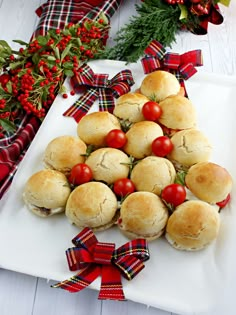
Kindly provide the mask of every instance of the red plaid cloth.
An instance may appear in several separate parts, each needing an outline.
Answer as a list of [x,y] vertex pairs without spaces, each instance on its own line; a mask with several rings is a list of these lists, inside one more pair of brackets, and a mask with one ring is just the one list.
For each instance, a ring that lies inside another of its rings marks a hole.
[[[75,0],[49,0],[38,8],[36,12],[40,18],[40,20],[36,29],[32,36],[32,38],[39,35],[45,35],[49,29],[62,29],[67,23],[77,23],[85,17],[92,18],[96,18],[102,12],[106,15],[109,20],[118,8],[122,0],[89,0],[85,1]],[[33,139],[40,125],[40,121],[33,117],[29,116],[22,116],[24,117],[19,117],[18,128],[13,135],[6,134],[5,138],[0,140],[0,200],[4,193],[10,185],[20,162]]]

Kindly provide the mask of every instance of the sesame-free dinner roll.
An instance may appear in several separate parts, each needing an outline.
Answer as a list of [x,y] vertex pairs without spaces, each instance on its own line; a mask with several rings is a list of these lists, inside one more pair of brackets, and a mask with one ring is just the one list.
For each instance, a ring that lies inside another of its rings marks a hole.
[[23,199],[28,209],[37,215],[43,217],[47,217],[64,211],[66,204],[68,198],[71,192],[70,186],[65,175],[60,172],[54,170],[48,169],[43,169],[33,174],[27,181],[24,188],[23,195]]
[[178,206],[169,218],[167,223],[165,236],[167,240],[171,245],[177,249],[184,250],[194,251],[199,250],[203,248],[212,242],[217,237],[220,225],[220,217],[218,213],[213,206],[203,201],[197,200],[189,200]]
[[65,213],[70,222],[81,228],[88,227],[97,230],[104,230],[110,227],[114,224],[115,218],[116,213],[118,205],[117,200],[115,195],[109,187],[103,183],[97,182],[89,182],[76,187],[74,190],[73,190],[68,199],[66,206],[66,211]]
[[99,148],[91,153],[89,157],[87,158],[86,163],[92,170],[94,180],[106,182],[108,184],[112,184],[118,179],[124,178],[128,177],[129,171],[130,159],[127,154],[122,151],[118,149],[112,148]]
[[125,121],[128,121],[132,123],[141,121],[145,120],[145,119],[142,113],[142,108],[145,103],[149,101],[149,100],[146,96],[139,93],[131,93],[131,92],[121,96],[117,99],[113,114],[119,118]]
[[140,92],[149,98],[158,102],[163,100],[169,96],[178,94],[180,90],[180,85],[176,77],[172,74],[168,72],[162,70],[158,70],[146,75],[146,76],[143,80],[140,87]]
[[168,218],[168,211],[166,207],[160,198],[156,195],[150,192],[134,192],[126,197],[126,198],[121,205],[120,213],[120,217],[118,220],[118,226],[123,233],[128,237],[132,239],[137,238],[144,238],[150,241],[156,239],[162,235],[164,231]]
[[231,176],[227,170],[221,166],[215,163],[209,162],[200,162],[190,167],[186,176],[185,177],[185,181],[186,185],[191,192],[198,198],[204,201],[214,204],[221,201],[225,200],[228,195],[232,189],[233,181]]
[[101,147],[106,145],[105,138],[106,136],[111,130],[116,129],[121,129],[121,127],[118,118],[114,116],[114,115],[106,111],[102,112],[95,112],[88,114],[82,118],[79,122],[77,126],[77,133],[80,138],[87,144],[89,145],[93,145],[97,147]]
[[68,135],[63,135],[65,136],[60,136],[55,138],[49,142],[45,150],[43,160],[45,167],[51,169],[57,170],[63,173],[68,177],[72,167],[76,164],[85,162],[85,157],[87,146],[82,140],[77,137]]
[[148,191],[160,195],[165,186],[173,183],[175,179],[176,175],[175,169],[172,163],[168,159],[160,157],[152,156],[148,156],[137,163],[134,167],[131,173],[131,177],[130,177],[133,182],[135,186],[137,191]]
[[152,143],[154,139],[158,137],[163,135],[163,132],[161,128],[157,123],[150,121],[142,121],[133,124],[130,129],[126,132],[127,142],[123,149],[126,153],[132,156],[137,159],[141,159],[152,154]]

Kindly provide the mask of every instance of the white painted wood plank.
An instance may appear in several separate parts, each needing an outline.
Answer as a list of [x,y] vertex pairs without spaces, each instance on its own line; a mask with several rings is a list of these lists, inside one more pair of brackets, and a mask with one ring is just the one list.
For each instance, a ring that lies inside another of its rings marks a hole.
[[21,315],[31,315],[33,308],[36,289],[37,282],[37,278],[17,273],[1,269],[0,270],[0,315],[10,315],[14,314]]

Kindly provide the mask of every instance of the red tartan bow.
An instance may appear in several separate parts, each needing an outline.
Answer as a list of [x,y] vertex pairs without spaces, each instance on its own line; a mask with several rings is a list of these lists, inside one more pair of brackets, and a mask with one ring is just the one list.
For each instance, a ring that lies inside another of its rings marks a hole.
[[72,117],[78,122],[89,110],[97,98],[99,99],[99,111],[108,111],[112,113],[115,105],[114,97],[118,98],[120,96],[129,92],[131,87],[134,83],[131,71],[129,70],[124,70],[115,75],[110,81],[108,78],[109,74],[95,74],[91,68],[86,64],[81,66],[78,74],[71,79],[71,83],[74,89],[78,92],[85,92],[63,115]]
[[101,276],[101,286],[98,298],[101,299],[125,300],[124,294],[121,281],[121,274],[128,280],[132,279],[145,267],[143,262],[149,259],[149,253],[146,239],[137,239],[129,242],[116,249],[114,243],[103,243],[99,242],[93,232],[90,228],[85,228],[72,240],[73,244],[77,247],[69,248],[66,252],[67,259],[70,271],[74,271],[81,269],[79,273],[69,279],[53,285],[52,287],[61,288],[71,292],[78,292],[90,285],[98,276]]
[[[177,53],[170,53],[166,52],[165,48],[157,40],[153,40],[145,50],[146,56],[141,60],[144,71],[145,74],[150,73],[158,69],[160,69],[171,72],[176,76],[180,83],[185,90],[184,80],[186,80],[197,72],[195,66],[203,66],[202,59],[202,54],[201,50],[196,50],[190,51],[181,55]],[[185,92],[186,95],[186,89]]]

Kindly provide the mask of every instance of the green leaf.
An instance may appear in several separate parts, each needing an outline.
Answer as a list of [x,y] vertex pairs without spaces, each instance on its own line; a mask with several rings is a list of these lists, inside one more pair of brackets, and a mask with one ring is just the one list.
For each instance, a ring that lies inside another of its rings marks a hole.
[[44,46],[46,45],[48,41],[48,37],[46,36],[40,36],[42,35],[38,36],[37,38],[39,45]]
[[66,69],[72,70],[74,66],[73,63],[68,61],[68,62],[63,63],[63,68]]
[[16,62],[10,63],[10,67],[12,70],[17,68],[18,67],[22,64],[22,61],[20,61]]
[[16,128],[14,124],[10,121],[6,119],[0,118],[0,124],[6,132],[14,132]]
[[12,41],[21,45],[27,46],[29,44],[21,40],[14,40]]
[[69,77],[71,77],[75,74],[74,73],[72,70],[66,69],[65,69],[64,74]]
[[176,175],[175,182],[175,183],[179,184],[183,186],[185,186],[185,177],[187,173],[186,171],[178,171]]
[[60,59],[60,52],[58,47],[54,47],[56,48],[53,48],[54,54],[55,52],[55,57],[58,59]]
[[12,85],[11,81],[8,81],[6,85],[6,87],[9,93],[12,93]]
[[179,4],[180,11],[180,15],[179,19],[181,20],[187,18],[188,14],[188,11],[185,5],[183,5]]
[[0,40],[0,52],[3,50],[7,52],[9,54],[11,54],[12,49],[11,48],[5,40]]
[[61,55],[61,60],[62,60],[66,57],[70,50],[72,45],[70,43],[63,51]]
[[231,0],[221,0],[218,2],[228,7],[230,3]]

